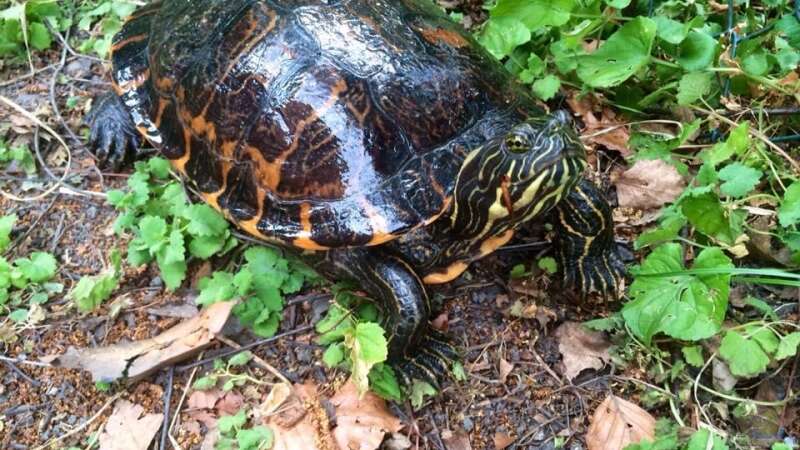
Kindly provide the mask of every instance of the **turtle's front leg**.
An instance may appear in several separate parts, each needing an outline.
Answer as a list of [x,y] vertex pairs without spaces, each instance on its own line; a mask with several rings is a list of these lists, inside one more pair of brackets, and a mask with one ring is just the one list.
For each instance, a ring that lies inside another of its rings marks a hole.
[[320,270],[333,278],[349,278],[358,282],[377,303],[382,310],[384,318],[383,325],[388,335],[389,345],[389,362],[407,386],[416,378],[438,386],[439,380],[445,377],[457,355],[455,351],[438,332],[429,326],[430,302],[425,287],[411,266],[400,258],[378,249],[370,248],[355,248],[328,251],[323,263],[317,265]]
[[112,91],[96,98],[91,110],[84,120],[90,127],[89,149],[98,158],[98,166],[108,166],[115,170],[120,168],[124,163],[136,154],[141,141],[140,135],[135,126],[132,119],[121,98]]
[[574,286],[584,294],[591,292],[616,295],[625,272],[624,264],[619,254],[614,237],[614,227],[611,208],[595,185],[588,180],[582,179],[553,210],[553,221],[556,233],[556,254],[560,265],[563,269],[566,283]]

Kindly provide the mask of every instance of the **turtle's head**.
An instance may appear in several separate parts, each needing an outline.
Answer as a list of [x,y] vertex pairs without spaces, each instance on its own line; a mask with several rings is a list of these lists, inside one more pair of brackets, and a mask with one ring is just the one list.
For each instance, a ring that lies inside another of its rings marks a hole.
[[531,118],[514,127],[504,135],[491,140],[468,156],[461,168],[455,188],[455,202],[451,217],[453,228],[466,236],[489,237],[504,232],[515,224],[529,220],[547,211],[558,202],[567,191],[573,187],[586,165],[584,148],[574,129],[569,113],[560,110],[554,114]]

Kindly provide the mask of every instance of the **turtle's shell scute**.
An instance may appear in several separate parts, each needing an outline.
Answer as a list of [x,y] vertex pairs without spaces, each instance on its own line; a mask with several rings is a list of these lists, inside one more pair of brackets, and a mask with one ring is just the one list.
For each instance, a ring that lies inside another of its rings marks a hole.
[[[423,1],[343,0],[339,1],[167,0],[151,20],[148,49],[151,117],[160,134],[162,152],[195,184],[206,200],[254,235],[309,249],[380,244],[436,219],[447,207],[466,146],[486,138],[487,117],[507,117],[520,93],[506,75],[469,35]],[[123,45],[114,55],[115,69],[128,64]]]

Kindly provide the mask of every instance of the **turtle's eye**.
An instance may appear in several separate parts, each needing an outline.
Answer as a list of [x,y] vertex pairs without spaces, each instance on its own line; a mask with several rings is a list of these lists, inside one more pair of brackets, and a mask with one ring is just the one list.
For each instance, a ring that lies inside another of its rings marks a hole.
[[507,137],[505,143],[506,148],[510,151],[514,153],[523,153],[527,152],[530,148],[530,144],[529,140],[525,137],[517,134],[512,134]]

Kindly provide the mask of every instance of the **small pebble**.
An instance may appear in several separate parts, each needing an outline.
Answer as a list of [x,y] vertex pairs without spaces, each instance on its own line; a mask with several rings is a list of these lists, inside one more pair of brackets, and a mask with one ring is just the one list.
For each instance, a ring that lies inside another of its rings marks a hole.
[[468,417],[463,420],[462,425],[465,431],[469,432],[474,428],[474,424],[471,418]]

